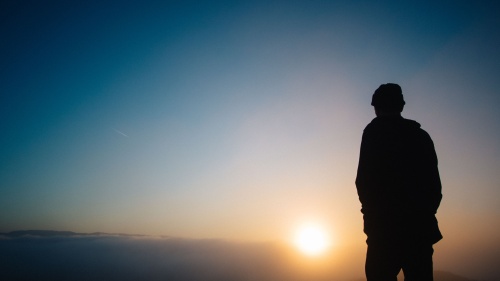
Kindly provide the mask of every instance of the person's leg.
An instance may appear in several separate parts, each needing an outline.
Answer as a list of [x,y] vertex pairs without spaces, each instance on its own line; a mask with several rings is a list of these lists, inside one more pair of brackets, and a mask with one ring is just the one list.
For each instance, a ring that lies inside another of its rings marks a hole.
[[397,281],[397,276],[401,268],[399,250],[397,246],[386,243],[375,243],[371,242],[368,245],[365,267],[365,271],[367,279],[367,281]]
[[433,281],[433,265],[432,256],[434,251],[433,250],[432,244],[421,244],[415,244],[409,245],[405,247],[405,252],[403,255],[403,262],[402,267],[405,278],[405,281]]

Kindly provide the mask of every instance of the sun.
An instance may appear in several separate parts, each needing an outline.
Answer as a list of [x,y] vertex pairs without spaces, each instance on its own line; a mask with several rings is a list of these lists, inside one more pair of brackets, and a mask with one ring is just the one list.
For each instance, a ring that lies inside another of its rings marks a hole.
[[311,224],[307,224],[309,225],[304,225],[298,229],[294,240],[295,244],[300,251],[309,256],[316,256],[321,254],[325,252],[329,245],[327,234],[324,229],[317,225]]

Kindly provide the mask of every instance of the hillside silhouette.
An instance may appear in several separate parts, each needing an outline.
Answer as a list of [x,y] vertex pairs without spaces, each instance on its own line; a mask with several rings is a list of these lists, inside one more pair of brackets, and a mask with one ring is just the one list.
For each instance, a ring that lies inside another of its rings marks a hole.
[[434,280],[437,281],[476,281],[476,280],[463,277],[449,272],[443,271],[435,271],[434,274]]
[[0,233],[0,236],[4,236],[13,238],[18,237],[24,237],[28,236],[39,237],[62,237],[83,236],[114,236],[137,237],[144,237],[147,235],[135,234],[111,233],[101,232],[85,233],[81,233],[69,231],[45,230],[16,230],[18,231],[13,231],[5,233]]
[[[279,245],[268,243],[233,243],[225,240],[207,239],[185,239],[160,236],[100,233],[81,233],[69,231],[35,230],[21,230],[0,234],[0,263],[2,267],[2,280],[35,280],[39,281],[52,280],[111,280],[130,281],[134,280],[207,281],[245,281],[249,280],[272,281],[276,280],[291,281],[344,280],[361,281],[366,279],[353,279],[348,276],[361,276],[361,273],[340,276],[326,275],[319,278],[313,277],[297,268],[297,264],[290,263],[290,252]],[[448,272],[436,271],[434,281],[477,281]]]
[[[434,281],[479,281],[475,279],[471,279],[461,276],[457,275],[453,273],[445,271],[441,271],[437,270],[438,271],[434,271]],[[398,281],[404,281],[404,277],[401,273],[399,276],[398,274]],[[359,278],[351,281],[366,281],[366,279],[364,278]]]

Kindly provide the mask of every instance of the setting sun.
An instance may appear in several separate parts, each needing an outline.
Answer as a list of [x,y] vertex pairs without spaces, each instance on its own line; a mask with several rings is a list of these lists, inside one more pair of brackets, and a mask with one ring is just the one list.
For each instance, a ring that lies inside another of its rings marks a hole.
[[295,239],[295,244],[301,252],[307,255],[311,256],[315,256],[320,254],[324,252],[327,248],[329,243],[326,232],[320,227],[316,225],[305,225],[298,229]]

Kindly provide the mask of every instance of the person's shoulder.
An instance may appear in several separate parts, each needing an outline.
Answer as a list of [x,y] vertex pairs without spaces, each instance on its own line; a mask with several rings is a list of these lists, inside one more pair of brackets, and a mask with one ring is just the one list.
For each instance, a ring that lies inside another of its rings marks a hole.
[[432,140],[429,133],[425,130],[422,127],[420,123],[414,120],[408,119],[404,119],[406,124],[407,124],[407,128],[408,128],[420,137],[420,139],[428,140],[432,141]]
[[422,130],[421,125],[420,123],[416,121],[411,119],[401,118],[400,121],[402,125],[408,128],[418,130],[418,129]]
[[371,122],[367,124],[363,130],[363,136],[365,136],[365,137],[372,134],[373,133],[378,130],[379,126],[377,118],[373,118]]
[[372,118],[372,121],[365,126],[364,131],[372,129],[374,127],[374,123],[376,119],[375,117],[373,120]]

